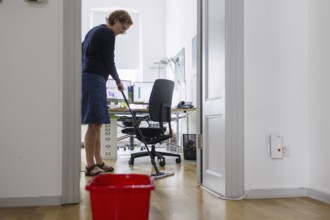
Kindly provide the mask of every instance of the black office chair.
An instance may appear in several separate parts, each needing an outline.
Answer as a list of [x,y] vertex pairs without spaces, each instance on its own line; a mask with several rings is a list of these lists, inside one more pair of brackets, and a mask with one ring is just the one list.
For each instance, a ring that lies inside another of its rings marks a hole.
[[[176,154],[167,152],[160,152],[155,150],[155,144],[160,143],[172,137],[171,118],[171,108],[172,98],[174,87],[174,82],[169,80],[161,79],[157,79],[154,84],[150,97],[148,106],[150,122],[157,122],[158,126],[147,127],[143,127],[135,126],[139,123],[134,123],[134,128],[126,128],[122,130],[122,133],[130,135],[134,135],[140,141],[146,145],[147,152],[132,153],[128,163],[133,166],[134,162],[134,159],[139,157],[150,156],[152,164],[153,164],[157,172],[158,172],[157,168],[155,164],[155,157],[157,157],[160,166],[163,167],[166,165],[165,158],[164,156],[171,156],[176,157],[176,163],[181,163],[181,158],[180,154]],[[133,113],[131,112],[133,119],[136,120]],[[151,150],[149,150],[147,145],[151,145]],[[166,124],[168,127],[168,132],[165,126]]]

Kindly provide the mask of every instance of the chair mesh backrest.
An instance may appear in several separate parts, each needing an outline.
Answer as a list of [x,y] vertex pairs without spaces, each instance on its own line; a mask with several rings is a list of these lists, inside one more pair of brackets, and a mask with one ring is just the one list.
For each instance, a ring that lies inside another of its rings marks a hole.
[[167,103],[171,106],[174,87],[174,82],[169,80],[163,79],[157,79],[154,84],[153,87],[150,97],[149,102],[149,113],[152,121],[157,121],[157,122],[161,121],[166,122],[170,122],[171,118],[168,118],[168,114],[167,112],[163,112],[162,121],[160,115],[160,113],[159,115],[161,109],[162,103]]

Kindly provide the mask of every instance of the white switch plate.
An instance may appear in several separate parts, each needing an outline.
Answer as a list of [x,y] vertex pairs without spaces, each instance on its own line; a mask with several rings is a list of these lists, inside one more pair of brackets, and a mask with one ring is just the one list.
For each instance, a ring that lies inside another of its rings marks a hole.
[[275,134],[271,134],[270,137],[270,157],[275,159],[282,158],[283,158],[283,137],[280,135]]

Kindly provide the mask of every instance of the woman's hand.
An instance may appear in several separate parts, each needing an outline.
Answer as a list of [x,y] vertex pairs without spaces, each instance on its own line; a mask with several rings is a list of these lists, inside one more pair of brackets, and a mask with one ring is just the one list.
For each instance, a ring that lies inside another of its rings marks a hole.
[[121,91],[125,90],[125,88],[123,84],[122,83],[118,83],[120,84],[117,84],[117,87],[119,91]]

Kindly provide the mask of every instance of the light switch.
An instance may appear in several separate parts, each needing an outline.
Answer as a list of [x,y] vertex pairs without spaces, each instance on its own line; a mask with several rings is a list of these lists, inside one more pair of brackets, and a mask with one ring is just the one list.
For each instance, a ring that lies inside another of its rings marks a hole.
[[283,158],[283,137],[280,135],[275,134],[271,134],[270,137],[270,157],[275,159],[278,158]]

